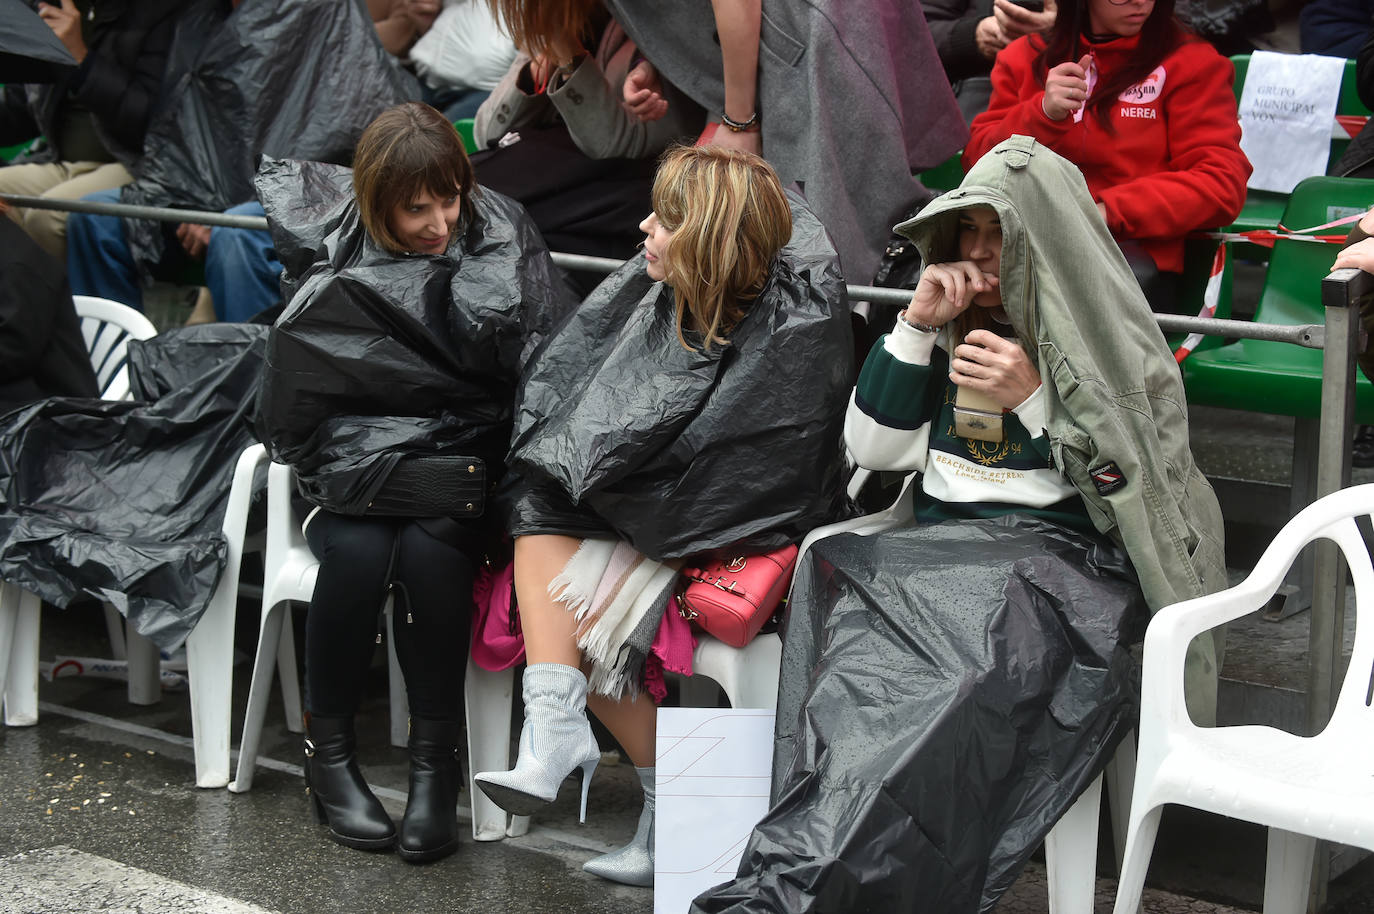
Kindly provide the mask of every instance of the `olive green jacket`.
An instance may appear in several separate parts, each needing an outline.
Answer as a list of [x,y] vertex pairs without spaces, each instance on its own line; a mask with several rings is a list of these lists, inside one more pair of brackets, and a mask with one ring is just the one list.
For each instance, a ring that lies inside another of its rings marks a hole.
[[[1081,493],[1096,527],[1125,546],[1152,610],[1226,587],[1222,520],[1215,493],[1194,463],[1188,444],[1187,406],[1179,370],[1130,269],[1103,222],[1076,166],[1027,136],[1015,136],[998,145],[974,165],[959,188],[936,199],[915,218],[896,228],[915,242],[928,263],[949,259],[957,244],[957,211],[972,205],[987,205],[999,212],[1003,237],[999,282],[1005,310],[1038,366],[1045,389],[1052,460]],[[1199,722],[1211,721],[1219,654],[1202,638],[1190,655],[1190,706]]]

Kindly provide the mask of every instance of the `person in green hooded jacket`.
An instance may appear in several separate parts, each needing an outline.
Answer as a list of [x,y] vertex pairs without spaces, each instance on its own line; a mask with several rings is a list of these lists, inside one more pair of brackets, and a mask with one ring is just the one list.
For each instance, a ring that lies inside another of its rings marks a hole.
[[[771,810],[753,831],[735,880],[698,897],[693,912],[833,912],[888,909],[969,912],[990,910],[1061,815],[1097,776],[1133,726],[1137,684],[1129,653],[1151,610],[1225,587],[1220,510],[1189,452],[1186,406],[1179,374],[1142,294],[1074,165],[1027,137],[1012,137],[980,160],[961,185],[897,228],[919,247],[928,266],[894,328],[870,353],[850,402],[844,438],[857,463],[869,469],[918,473],[905,492],[915,522],[866,537],[850,533],[820,539],[799,562],[785,635],[777,717]],[[1210,632],[1195,642],[1187,666],[1189,712],[1201,724],[1214,722],[1218,647]]]

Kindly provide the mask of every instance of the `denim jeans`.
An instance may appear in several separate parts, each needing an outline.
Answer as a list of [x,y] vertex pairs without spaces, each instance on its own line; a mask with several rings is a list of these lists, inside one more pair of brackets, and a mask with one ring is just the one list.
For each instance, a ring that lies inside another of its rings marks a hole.
[[[270,235],[265,231],[213,227],[206,254],[205,269],[206,283],[213,299],[218,320],[243,322],[278,302],[281,265],[276,258]],[[73,293],[107,298],[142,310],[142,288],[136,265],[126,242],[120,217],[74,212],[68,222],[68,275]],[[265,213],[257,202],[249,202],[228,209],[227,214],[261,216]],[[82,199],[106,202],[119,202],[118,189],[94,193]]]
[[[142,310],[142,290],[133,257],[125,241],[121,220],[117,217],[73,212],[68,219],[67,271],[72,294],[94,296],[109,299]],[[120,189],[112,189],[93,193],[81,198],[85,200],[114,203],[120,202]]]
[[477,110],[490,94],[490,90],[463,88],[447,88],[435,89],[422,82],[422,101],[441,111],[447,120],[454,121],[475,117]]
[[[205,263],[206,284],[210,291],[218,321],[244,322],[279,302],[281,265],[276,256],[269,232],[216,226],[212,230]],[[265,211],[258,202],[250,202],[230,208],[226,213],[232,215],[263,216]]]

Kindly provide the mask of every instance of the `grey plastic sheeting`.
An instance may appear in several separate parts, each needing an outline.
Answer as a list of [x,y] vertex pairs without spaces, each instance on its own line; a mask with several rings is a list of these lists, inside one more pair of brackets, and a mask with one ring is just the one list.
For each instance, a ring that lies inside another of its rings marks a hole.
[[119,401],[55,397],[0,417],[0,576],[61,607],[84,595],[111,602],[144,634],[166,651],[177,650],[207,607],[227,557],[221,529],[237,458],[255,439],[248,421],[262,363],[267,327],[247,324],[212,324],[172,331],[130,345],[131,386],[139,399]]
[[1127,646],[1143,634],[1147,610],[1124,553],[1111,544],[1023,514],[996,519],[957,521],[863,537],[848,533],[817,542],[799,569],[785,634],[774,760],[773,807],[750,837],[736,880],[698,897],[693,912],[720,912],[989,911],[1060,816],[1100,772],[1135,719],[1136,686]]
[[767,551],[801,539],[808,531],[837,517],[843,502],[841,428],[854,373],[849,308],[835,253],[820,223],[798,196],[792,196],[793,236],[773,266],[766,284],[725,347],[687,350],[675,335],[672,289],[647,277],[642,253],[605,280],[536,355],[518,400],[510,465],[534,484],[554,483],[576,503],[592,510],[642,553],[659,560],[715,550]]
[[520,205],[486,188],[473,195],[474,216],[440,255],[393,255],[374,244],[360,222],[347,168],[318,163],[265,159],[257,184],[285,273],[282,288],[291,298],[270,337],[257,426],[274,457],[293,466],[306,499],[342,514],[361,514],[401,457],[449,454],[482,457],[496,479],[509,441],[514,391],[528,354],[575,305],[534,224]]
[[[220,211],[254,199],[253,180],[260,154],[348,164],[362,130],[378,113],[399,102],[420,99],[420,85],[381,45],[364,3],[353,0],[246,0],[230,12],[224,0],[199,0],[181,14],[169,55],[160,106],[147,131],[144,147],[149,153],[137,165],[134,182],[121,191],[124,203]],[[148,220],[123,220],[134,258],[141,264],[158,263],[163,247],[163,226]]]

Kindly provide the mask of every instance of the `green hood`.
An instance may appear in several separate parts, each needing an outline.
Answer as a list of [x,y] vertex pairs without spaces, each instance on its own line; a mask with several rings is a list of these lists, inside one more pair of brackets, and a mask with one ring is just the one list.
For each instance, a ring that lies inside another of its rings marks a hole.
[[[1032,347],[1048,333],[1042,325],[1042,300],[1062,304],[1068,314],[1091,308],[1098,317],[1108,307],[1112,318],[1106,338],[1094,333],[1090,351],[1111,358],[1129,353],[1138,364],[1142,350],[1159,354],[1172,365],[1172,357],[1126,260],[1101,219],[1077,167],[1030,137],[1015,135],[994,148],[971,168],[960,186],[929,203],[919,215],[894,229],[914,241],[927,263],[950,259],[956,249],[959,211],[974,205],[987,205],[998,211],[1003,235],[1000,282],[1004,307],[1023,340]],[[1074,327],[1055,327],[1050,335],[1069,346],[1064,334],[1077,335]]]

